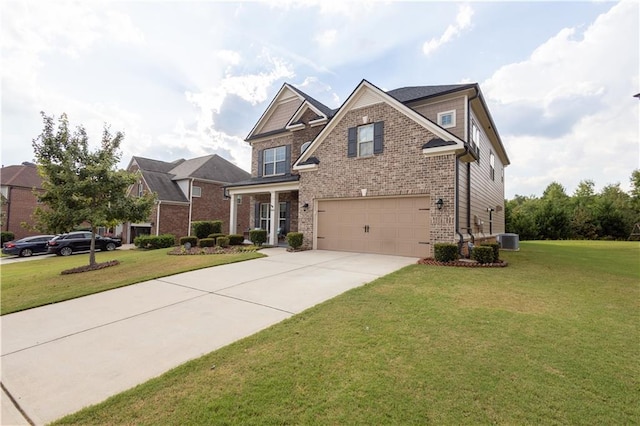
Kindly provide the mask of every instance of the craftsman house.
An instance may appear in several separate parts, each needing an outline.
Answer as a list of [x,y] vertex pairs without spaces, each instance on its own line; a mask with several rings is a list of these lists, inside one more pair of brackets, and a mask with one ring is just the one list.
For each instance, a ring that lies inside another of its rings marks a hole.
[[35,163],[24,162],[20,165],[12,165],[0,168],[0,187],[2,199],[1,215],[2,231],[9,231],[14,233],[15,239],[19,239],[29,236],[42,233],[24,227],[20,224],[35,225],[32,216],[38,204],[34,191],[42,191],[42,179],[38,172]]
[[149,192],[157,194],[157,200],[148,220],[143,223],[125,223],[121,229],[123,242],[131,244],[137,235],[148,234],[154,235],[173,234],[177,239],[191,234],[191,225],[192,221],[211,220],[223,220],[223,233],[237,233],[242,234],[249,229],[249,199],[238,196],[234,198],[235,224],[229,229],[230,198],[225,195],[223,187],[228,184],[249,178],[250,174],[216,154],[187,160],[182,159],[171,162],[167,162],[134,156],[127,167],[128,172],[140,172],[140,180],[129,189],[129,196],[140,196]]
[[[251,196],[251,226],[268,230],[270,243],[275,244],[289,231],[304,233],[304,243],[308,248],[389,254],[422,257],[432,256],[434,242],[460,243],[461,249],[467,241],[491,238],[504,231],[504,169],[510,162],[478,84],[406,87],[385,92],[364,79],[355,89],[340,108],[332,110],[291,85],[284,84],[245,140],[252,146],[252,178],[226,186],[231,199]],[[231,202],[230,220],[234,225],[237,215],[236,202]]]

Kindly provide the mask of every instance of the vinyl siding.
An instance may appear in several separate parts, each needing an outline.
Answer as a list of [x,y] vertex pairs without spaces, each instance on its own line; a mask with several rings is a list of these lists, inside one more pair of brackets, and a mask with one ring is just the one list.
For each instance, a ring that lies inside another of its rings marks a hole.
[[438,124],[437,117],[438,113],[454,110],[456,111],[456,126],[448,128],[446,130],[464,140],[465,136],[466,121],[465,114],[465,97],[458,97],[456,98],[450,99],[428,104],[422,105],[411,106],[414,110],[437,124]]
[[258,133],[264,133],[275,130],[283,129],[296,111],[303,102],[298,99],[294,99],[283,103],[276,106],[273,112],[261,129],[259,129]]

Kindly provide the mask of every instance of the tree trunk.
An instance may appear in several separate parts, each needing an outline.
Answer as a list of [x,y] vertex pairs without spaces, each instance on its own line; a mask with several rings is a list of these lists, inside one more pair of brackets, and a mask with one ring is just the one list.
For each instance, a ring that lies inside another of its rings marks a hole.
[[95,252],[95,237],[97,228],[93,225],[91,228],[92,235],[91,236],[90,252],[89,261],[89,265],[92,266],[96,265]]

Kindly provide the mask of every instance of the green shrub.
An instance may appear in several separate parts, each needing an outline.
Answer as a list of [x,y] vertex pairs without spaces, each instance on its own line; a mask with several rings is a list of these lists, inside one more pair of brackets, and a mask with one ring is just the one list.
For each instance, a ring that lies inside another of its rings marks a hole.
[[229,238],[229,244],[232,245],[242,245],[244,242],[244,236],[242,235],[236,234],[232,234],[228,236]]
[[215,244],[215,239],[211,238],[203,238],[198,241],[198,246],[203,248],[206,247],[213,247]]
[[171,234],[164,234],[159,236],[143,235],[138,236],[134,240],[134,245],[139,248],[150,249],[155,249],[166,248],[171,247],[175,245],[175,237]]
[[456,244],[448,243],[435,243],[434,246],[434,257],[436,261],[443,262],[450,262],[458,260],[459,257],[458,252],[458,247]]
[[15,235],[13,232],[9,231],[2,231],[1,234],[1,243],[3,243],[14,240],[15,239]]
[[471,258],[482,264],[493,263],[494,261],[494,252],[492,247],[480,245],[481,246],[475,246],[472,251]]
[[296,249],[302,246],[303,242],[303,234],[299,232],[289,232],[286,237],[287,239],[288,244],[291,248]]
[[257,246],[261,246],[263,244],[267,241],[267,231],[262,229],[252,229],[249,233],[250,240],[253,244]]
[[222,225],[222,221],[218,220],[212,221],[196,221],[192,222],[192,229],[193,233],[198,239],[207,238],[210,234],[221,233]]
[[226,236],[220,236],[222,237],[218,237],[216,241],[216,245],[217,245],[224,248],[229,246],[230,240],[230,238]]
[[496,242],[484,242],[479,245],[483,246],[487,246],[492,248],[493,252],[493,262],[495,262],[499,260],[499,256],[500,244]]
[[214,234],[210,234],[207,238],[211,238],[215,240],[213,241],[217,241],[217,238],[222,237],[226,237],[226,235],[221,233],[212,233]]
[[198,241],[197,237],[193,236],[188,236],[184,237],[181,237],[179,241],[180,245],[185,245],[186,243],[190,243],[192,247],[196,246]]

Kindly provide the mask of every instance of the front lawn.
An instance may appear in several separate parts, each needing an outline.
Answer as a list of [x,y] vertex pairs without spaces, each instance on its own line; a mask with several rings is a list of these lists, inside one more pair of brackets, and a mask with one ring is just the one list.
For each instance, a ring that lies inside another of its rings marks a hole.
[[169,256],[166,248],[152,251],[132,250],[116,250],[112,252],[96,252],[96,261],[100,263],[115,259],[120,261],[119,265],[95,271],[60,276],[61,271],[88,264],[88,254],[79,254],[66,257],[54,257],[10,264],[2,266],[2,279],[0,283],[0,314],[5,314],[87,295],[152,279],[202,268],[262,257],[259,252],[248,252],[236,254],[180,256]]
[[509,263],[508,268],[484,269],[412,265],[317,306],[261,332],[171,370],[164,375],[57,422],[61,424],[487,424],[638,424],[640,420],[640,305],[639,243],[617,242],[521,242],[521,252],[500,252]]

